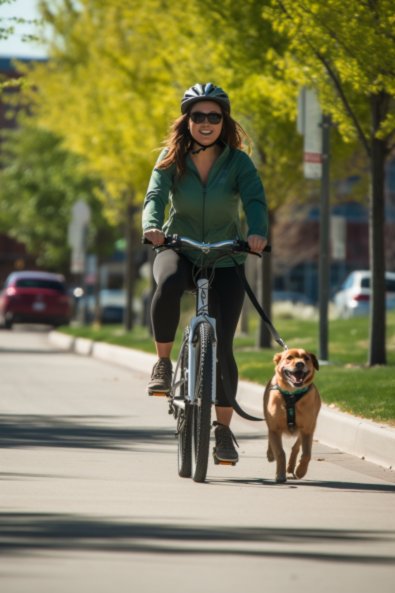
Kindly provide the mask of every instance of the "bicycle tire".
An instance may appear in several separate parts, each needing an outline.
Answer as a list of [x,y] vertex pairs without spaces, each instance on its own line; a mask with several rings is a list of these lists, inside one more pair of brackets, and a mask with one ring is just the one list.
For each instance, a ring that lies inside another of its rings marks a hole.
[[213,342],[212,327],[207,323],[201,323],[198,328],[196,337],[197,341],[196,348],[198,348],[196,370],[196,380],[195,403],[191,406],[192,412],[192,477],[195,482],[204,482],[206,478],[210,448],[211,417],[213,382]]
[[[178,456],[178,473],[180,477],[190,478],[192,474],[192,413],[191,406],[185,401],[185,408],[179,410],[177,420]],[[186,330],[180,356],[180,375],[178,379],[179,391],[175,395],[183,399],[187,394],[188,355],[188,331]]]

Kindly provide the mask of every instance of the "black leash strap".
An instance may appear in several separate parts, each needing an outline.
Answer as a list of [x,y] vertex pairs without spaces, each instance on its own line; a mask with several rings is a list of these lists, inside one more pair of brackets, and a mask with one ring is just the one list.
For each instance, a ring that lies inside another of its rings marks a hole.
[[251,415],[244,411],[238,403],[233,393],[233,392],[227,371],[227,363],[226,359],[224,355],[221,351],[218,351],[219,365],[221,372],[221,379],[225,394],[226,398],[237,414],[243,418],[250,421],[262,421],[263,418],[256,417]]
[[[235,260],[236,268],[243,283],[245,289],[252,303],[262,318],[269,330],[272,336],[275,340],[284,350],[289,350],[286,344],[282,339],[274,327],[270,319],[260,305],[247,280],[245,274],[244,267],[239,266]],[[222,359],[221,352],[219,355],[220,368],[222,369],[222,381],[226,397],[236,413],[245,419],[252,421],[262,421],[263,419],[248,414],[242,409],[233,395],[229,379],[225,371],[226,367],[226,360]]]
[[259,303],[246,278],[244,268],[237,266],[236,270],[237,269],[241,278],[246,291],[252,303],[265,323],[273,338],[284,350],[288,350],[288,347],[284,341],[279,335],[277,331],[273,325],[270,319],[265,312]]

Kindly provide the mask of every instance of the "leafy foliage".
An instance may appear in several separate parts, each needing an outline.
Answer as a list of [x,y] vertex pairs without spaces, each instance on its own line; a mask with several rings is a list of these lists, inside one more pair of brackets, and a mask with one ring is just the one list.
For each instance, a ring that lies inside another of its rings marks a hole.
[[98,181],[84,173],[80,159],[63,148],[60,140],[51,133],[38,130],[34,127],[24,126],[19,129],[7,133],[2,151],[0,179],[0,229],[27,245],[30,251],[37,255],[39,264],[48,268],[68,270],[70,253],[67,244],[67,237],[72,205],[77,199],[82,199],[89,203],[93,212],[93,223],[96,228],[107,226],[103,220],[94,197],[94,190],[98,185]]
[[371,131],[371,119],[369,97],[373,95],[385,94],[388,98],[382,112],[377,133],[378,137],[389,140],[394,135],[395,61],[394,13],[392,0],[374,0],[370,2],[331,0],[322,3],[314,0],[273,0],[270,7],[265,8],[264,15],[272,23],[275,30],[288,39],[288,47],[283,54],[273,52],[271,57],[281,73],[281,86],[286,81],[291,84],[312,86],[318,90],[323,108],[331,113],[343,137],[348,141],[358,135],[366,150],[370,152],[369,140]]

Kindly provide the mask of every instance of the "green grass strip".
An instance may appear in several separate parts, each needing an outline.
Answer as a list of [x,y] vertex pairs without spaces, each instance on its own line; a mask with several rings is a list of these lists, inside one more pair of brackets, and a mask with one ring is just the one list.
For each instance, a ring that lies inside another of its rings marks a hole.
[[[316,376],[316,382],[324,402],[335,406],[341,410],[365,418],[395,426],[395,311],[387,314],[387,365],[367,368],[369,337],[369,321],[366,317],[347,320],[330,320],[329,325],[329,364],[322,364]],[[235,340],[235,354],[239,369],[240,378],[264,385],[271,378],[274,368],[272,360],[275,353],[281,349],[275,343],[272,349],[257,349],[256,344],[255,329],[246,336],[238,335]],[[75,336],[136,349],[151,353],[155,352],[152,338],[147,329],[136,325],[131,332],[127,332],[120,326],[75,326],[60,328],[65,333]],[[279,318],[274,325],[289,347],[302,347],[318,354],[319,329],[317,321]],[[181,339],[181,329],[177,335],[173,355],[175,356]],[[252,321],[251,325],[256,328],[258,320],[251,315]]]

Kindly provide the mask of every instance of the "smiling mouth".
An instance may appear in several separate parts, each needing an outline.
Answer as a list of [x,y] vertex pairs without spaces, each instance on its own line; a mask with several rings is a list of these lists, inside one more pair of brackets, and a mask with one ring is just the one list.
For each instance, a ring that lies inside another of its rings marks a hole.
[[302,370],[296,370],[292,371],[288,369],[283,369],[283,373],[286,379],[293,385],[297,387],[303,385],[303,384],[305,380],[309,373]]

